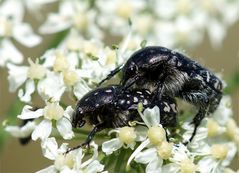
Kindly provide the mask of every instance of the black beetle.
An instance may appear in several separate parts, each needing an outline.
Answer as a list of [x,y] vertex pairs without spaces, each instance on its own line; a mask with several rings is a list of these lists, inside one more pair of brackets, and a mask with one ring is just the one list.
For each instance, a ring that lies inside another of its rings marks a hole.
[[184,55],[164,47],[154,46],[143,48],[135,52],[128,60],[125,64],[120,66],[114,70],[103,80],[98,85],[111,78],[122,69],[123,76],[121,82],[122,86],[126,89],[134,85],[137,87],[148,89],[155,94],[155,99],[160,100],[163,94],[173,98],[178,97],[183,99],[195,105],[199,110],[193,119],[192,123],[195,125],[194,131],[190,139],[190,142],[195,135],[198,126],[207,113],[211,113],[215,111],[221,99],[223,87],[221,80],[218,78],[211,72],[196,62],[190,59]]
[[138,89],[126,90],[122,91],[120,86],[116,85],[95,89],[86,94],[83,98],[78,101],[73,118],[72,123],[73,127],[75,128],[84,126],[87,119],[90,124],[94,125],[93,130],[89,134],[85,142],[78,146],[69,150],[73,150],[82,146],[89,144],[95,134],[100,131],[107,128],[115,128],[119,127],[130,126],[130,122],[135,121],[142,121],[138,113],[138,105],[141,101],[144,109],[150,107],[157,105],[160,110],[160,123],[165,127],[175,127],[177,122],[176,118],[177,110],[177,106],[175,100],[171,98],[163,96],[160,102],[151,103],[152,97],[151,93],[147,90],[143,89],[136,90]]

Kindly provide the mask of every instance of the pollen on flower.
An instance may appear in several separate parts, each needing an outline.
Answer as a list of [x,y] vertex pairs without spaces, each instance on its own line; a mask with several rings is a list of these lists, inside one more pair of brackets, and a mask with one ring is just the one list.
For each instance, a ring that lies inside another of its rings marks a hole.
[[88,21],[86,15],[83,13],[78,13],[78,14],[74,16],[74,23],[77,29],[81,30],[79,31],[83,31],[87,28],[88,24]]
[[212,145],[211,149],[211,153],[212,157],[215,157],[213,158],[221,160],[225,159],[228,153],[228,149],[225,145],[219,144],[215,144],[213,145]]
[[197,169],[197,165],[194,164],[193,161],[187,158],[187,159],[182,160],[180,164],[181,168],[181,173],[195,173]]
[[78,80],[78,76],[76,72],[72,70],[68,70],[64,72],[63,71],[64,79],[64,83],[68,86],[73,86]]
[[120,2],[117,6],[116,12],[118,16],[119,16],[126,19],[130,18],[131,15],[133,11],[132,5],[127,1],[124,1]]
[[156,126],[152,127],[150,127],[148,131],[148,137],[151,143],[155,145],[159,145],[166,139],[166,135],[165,131],[162,127]]
[[74,160],[73,156],[74,158],[73,154],[70,153],[65,155],[63,154],[59,154],[56,158],[54,164],[54,165],[57,170],[61,170],[64,166],[66,166],[71,169],[73,168],[74,164]]
[[33,79],[41,79],[45,76],[46,72],[46,69],[41,65],[39,63],[38,59],[37,59],[35,64],[29,57],[28,61],[30,65],[29,69],[28,67],[28,72],[27,74],[28,78]]
[[124,128],[120,128],[119,133],[119,137],[120,141],[126,144],[131,144],[135,141],[136,135],[136,134],[133,127],[122,127]]
[[64,110],[59,104],[55,103],[48,103],[46,107],[44,109],[44,116],[46,119],[53,120],[58,120],[63,117],[64,111]]
[[208,137],[213,137],[217,135],[218,135],[218,134],[220,130],[220,126],[218,124],[215,120],[210,118],[211,119],[208,119],[207,123],[208,133]]
[[158,155],[163,159],[167,159],[171,156],[173,147],[173,143],[168,143],[167,141],[163,141],[157,148]]
[[53,65],[53,68],[55,72],[61,72],[67,70],[69,68],[69,64],[67,60],[64,55],[60,52],[57,51],[56,53],[56,57]]
[[6,37],[10,37],[12,34],[13,26],[12,22],[6,19],[1,18],[0,21],[0,35]]

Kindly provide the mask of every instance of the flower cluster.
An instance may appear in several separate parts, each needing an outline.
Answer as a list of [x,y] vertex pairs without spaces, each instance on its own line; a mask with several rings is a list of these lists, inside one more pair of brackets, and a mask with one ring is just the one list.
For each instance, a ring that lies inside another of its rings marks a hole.
[[[23,65],[23,55],[15,45],[15,41],[27,47],[33,47],[39,45],[43,40],[24,19],[26,11],[35,14],[35,18],[42,17],[41,7],[58,0],[1,0],[0,5],[0,67],[6,67],[8,71],[9,92],[17,92],[19,100],[25,104],[17,118],[26,122],[22,127],[5,124],[5,130],[15,137],[20,138],[30,138],[34,141],[40,139],[43,156],[55,162],[38,173],[51,172],[82,172],[91,173],[109,171],[113,169],[111,165],[115,165],[115,168],[123,170],[127,169],[138,172],[144,171],[148,173],[160,172],[165,173],[192,173],[196,172],[209,173],[221,172],[230,173],[234,172],[229,167],[239,148],[239,129],[232,116],[231,100],[229,96],[224,96],[216,112],[203,120],[193,141],[186,145],[182,142],[189,140],[194,128],[190,123],[192,117],[180,115],[178,125],[175,130],[165,129],[160,123],[160,111],[157,106],[151,109],[143,109],[140,103],[138,112],[143,122],[132,122],[133,126],[111,129],[103,140],[101,146],[92,141],[88,149],[80,148],[67,153],[68,149],[68,143],[63,143],[59,148],[56,139],[61,138],[68,141],[78,138],[78,129],[73,129],[71,124],[74,111],[74,104],[88,92],[96,87],[99,82],[112,70],[126,61],[129,56],[136,50],[146,45],[163,45],[170,48],[187,47],[194,47],[202,41],[205,33],[209,36],[211,43],[214,47],[220,46],[228,28],[238,20],[239,4],[237,0],[208,0],[197,1],[181,0],[177,1],[171,0],[94,0],[90,1],[76,0],[62,0],[58,2],[59,8],[56,12],[45,15],[46,19],[40,26],[37,32],[41,34],[51,34],[58,33],[61,38],[58,44],[54,48],[48,49],[40,56],[33,59],[29,58]],[[34,97],[42,102],[36,106]],[[117,162],[118,158],[123,161]]]

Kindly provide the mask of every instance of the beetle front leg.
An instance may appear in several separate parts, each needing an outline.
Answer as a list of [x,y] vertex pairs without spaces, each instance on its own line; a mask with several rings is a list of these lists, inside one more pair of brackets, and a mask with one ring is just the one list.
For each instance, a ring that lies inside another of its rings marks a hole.
[[86,140],[81,144],[75,147],[71,148],[69,148],[66,152],[66,154],[69,153],[69,152],[74,150],[85,146],[89,146],[91,141],[92,141],[93,138],[96,133],[104,129],[105,129],[105,125],[106,125],[104,121],[103,123],[97,124],[89,134]]

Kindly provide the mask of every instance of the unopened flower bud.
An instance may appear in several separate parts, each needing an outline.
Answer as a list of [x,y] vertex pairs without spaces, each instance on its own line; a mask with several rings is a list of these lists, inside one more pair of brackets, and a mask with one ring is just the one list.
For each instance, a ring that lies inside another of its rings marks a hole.
[[193,162],[193,161],[189,159],[184,159],[186,160],[182,160],[180,166],[181,164],[181,173],[195,173],[197,169],[197,167]]
[[213,145],[212,145],[211,149],[211,153],[212,157],[215,157],[213,158],[221,160],[225,159],[228,153],[228,149],[225,145],[219,144],[215,144]]
[[157,151],[159,156],[163,159],[167,159],[171,156],[173,147],[173,143],[168,143],[167,141],[163,141],[160,146],[157,147]]
[[151,143],[155,145],[159,145],[166,139],[166,135],[165,131],[162,127],[156,126],[152,127],[150,127],[148,131],[148,137]]
[[119,133],[119,137],[120,141],[126,144],[130,144],[134,142],[136,138],[136,134],[133,127],[122,127],[124,128],[120,128]]

